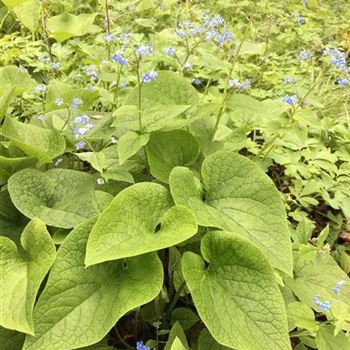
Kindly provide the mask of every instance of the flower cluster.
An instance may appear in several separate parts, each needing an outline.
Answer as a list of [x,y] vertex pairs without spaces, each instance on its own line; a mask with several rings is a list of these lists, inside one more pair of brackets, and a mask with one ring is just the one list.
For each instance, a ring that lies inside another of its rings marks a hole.
[[330,310],[331,309],[331,305],[329,300],[321,301],[320,296],[320,294],[316,294],[314,297],[313,301],[314,303],[315,304],[319,306],[321,310],[325,312]]
[[61,66],[61,64],[57,62],[56,63],[52,63],[51,68],[52,66],[52,69],[56,70],[60,70],[59,69]]
[[96,66],[92,65],[89,66],[85,67],[85,74],[89,77],[90,77],[91,82],[92,81],[96,81],[98,77],[98,72],[96,68]]
[[297,21],[298,24],[301,25],[305,23],[305,21],[304,17],[302,17],[299,13],[295,13],[295,17]]
[[336,283],[336,286],[331,290],[335,293],[333,294],[340,295],[340,288],[347,283],[346,282],[345,280],[340,280],[340,281]]
[[156,80],[158,77],[158,73],[154,71],[150,71],[152,72],[147,72],[143,74],[142,79],[143,82],[146,83],[150,83],[152,80]]
[[138,57],[146,57],[151,55],[153,51],[153,48],[149,45],[141,45],[135,48],[135,52]]
[[164,49],[164,53],[167,55],[171,56],[175,54],[175,49],[171,47],[168,47]]
[[46,91],[46,86],[45,84],[41,84],[37,86],[36,86],[34,90],[37,92],[42,92]]
[[340,51],[336,48],[333,49],[327,48],[323,51],[323,56],[329,56],[330,58],[330,64],[331,64],[336,67],[339,68],[344,71],[348,71],[348,69],[346,61],[346,55],[345,53]]
[[239,90],[246,90],[251,84],[251,80],[249,79],[243,80],[245,81],[240,82],[236,80],[230,80],[229,82],[229,86]]
[[307,50],[302,50],[299,54],[299,59],[303,61],[308,60],[314,55],[309,51]]
[[297,96],[296,95],[292,95],[292,96],[287,95],[283,97],[282,101],[287,104],[291,106],[296,105],[299,101]]
[[350,79],[342,78],[340,78],[337,82],[338,85],[342,87],[346,86],[350,86]]
[[[95,125],[91,123],[89,123],[90,118],[86,115],[82,115],[84,116],[79,116],[74,119],[75,126],[73,129],[74,134],[76,139],[79,139],[80,137],[84,137],[87,135],[88,131],[92,129]],[[86,145],[85,141],[84,144],[80,141],[76,143],[77,150],[82,148]]]
[[143,341],[138,341],[136,344],[136,350],[150,350],[150,348],[145,345],[144,345]]
[[284,85],[285,84],[295,84],[296,82],[296,78],[289,76],[287,76],[283,78]]
[[56,98],[55,103],[57,106],[62,106],[64,103],[64,99],[60,97],[58,98]]
[[115,35],[110,33],[105,33],[103,37],[104,40],[109,43],[110,42],[111,42],[115,39]]
[[124,49],[117,51],[113,54],[112,59],[115,62],[121,65],[125,65],[129,62],[128,61],[124,56]]
[[80,107],[78,106],[83,104],[83,103],[82,99],[78,97],[74,97],[72,101],[72,103],[70,107],[72,110],[76,110]]

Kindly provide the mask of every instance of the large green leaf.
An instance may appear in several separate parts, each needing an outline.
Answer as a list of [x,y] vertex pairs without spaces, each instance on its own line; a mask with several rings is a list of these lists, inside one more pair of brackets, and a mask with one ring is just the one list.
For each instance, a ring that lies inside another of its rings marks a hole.
[[[77,97],[81,99],[83,103],[81,107],[84,111],[90,108],[95,101],[98,97],[98,93],[96,90],[90,91],[86,89],[82,88],[78,88],[65,83],[63,83],[57,80],[52,80],[49,85],[47,91],[45,108],[46,112],[53,111],[51,110],[65,109],[71,105],[73,98]],[[57,106],[55,102],[57,98],[62,98],[64,102],[61,106]]]
[[93,344],[101,340],[122,316],[133,309],[150,301],[159,294],[163,281],[163,270],[161,262],[155,253],[149,254],[126,260],[115,261],[86,268],[84,264],[86,242],[95,220],[93,218],[86,221],[73,230],[59,248],[56,260],[51,270],[47,284],[36,305],[34,311],[35,336],[27,336],[23,350],[69,350]]
[[176,166],[188,166],[193,164],[199,155],[199,144],[196,138],[189,133],[183,130],[176,130],[168,132],[155,132],[151,134],[150,140],[146,147],[147,155],[152,175],[163,182],[167,182],[172,169]]
[[273,270],[265,257],[259,249],[246,240],[229,232],[218,231],[208,233],[201,241],[201,251],[204,258],[191,252],[186,252],[183,257],[183,271],[185,279],[193,298],[195,305],[200,316],[214,338],[223,345],[242,350],[256,350],[257,343],[261,350],[291,350],[287,328],[287,319],[283,299],[275,279]]
[[[161,185],[153,183],[140,183],[129,187],[120,192],[111,203],[101,214],[91,232],[87,246],[86,265],[92,265],[105,261],[135,256],[175,245],[193,236],[197,230],[196,220],[193,214],[186,208],[179,206],[173,206],[169,191]],[[156,229],[160,223],[160,229]]]
[[24,169],[14,174],[8,181],[8,189],[12,200],[17,209],[30,218],[38,217],[48,225],[65,228],[70,228],[77,225],[86,219],[97,213],[97,207],[94,198],[94,178],[88,174],[72,170],[62,169],[52,169],[44,173],[35,169]]
[[316,336],[316,342],[318,350],[350,350],[350,342],[348,337],[342,332],[341,332],[334,336],[334,326],[330,325],[322,325],[320,329]]
[[2,134],[13,142],[18,147],[30,157],[33,157],[37,159],[42,163],[50,163],[52,159],[62,154],[65,150],[65,139],[60,133],[54,130],[47,129],[29,124],[22,123],[10,118],[6,118],[5,122],[2,128]]
[[248,239],[262,250],[273,266],[289,274],[292,272],[292,254],[287,222],[283,204],[280,195],[272,182],[255,163],[244,157],[228,151],[219,151],[206,158],[202,166],[202,172],[204,191],[204,200],[201,188],[190,169],[179,167],[174,168],[169,179],[172,196],[177,205],[183,205],[191,209],[196,215],[199,225],[218,228],[236,233]]
[[[328,300],[331,305],[331,314],[329,313],[330,318],[334,317],[338,320],[334,323],[341,328],[343,322],[350,322],[350,279],[342,269],[338,265],[331,256],[315,251],[307,250],[305,254],[300,253],[294,257],[294,279],[286,278],[286,282],[293,291],[296,296],[305,304],[319,312],[323,312],[314,302],[315,295],[319,294],[322,301]],[[339,295],[336,295],[333,290],[338,282],[342,280],[346,282],[339,290]]]
[[140,134],[130,131],[123,135],[118,141],[118,148],[119,164],[121,165],[128,159],[138,152],[142,147],[148,143],[150,136],[149,134]]
[[175,322],[175,323],[171,329],[170,333],[169,334],[168,340],[164,348],[164,350],[169,350],[173,349],[173,345],[174,345],[176,339],[179,339],[181,344],[183,347],[183,349],[188,349],[188,343],[184,331],[179,322]]
[[13,241],[5,237],[0,237],[0,280],[1,284],[0,293],[1,312],[0,317],[0,325],[10,329],[17,330],[25,333],[34,334],[32,314],[35,301],[40,285],[55,259],[55,247],[52,239],[47,231],[44,223],[38,219],[33,219],[25,228],[21,236],[21,244],[24,249],[19,249]]
[[13,88],[13,96],[19,95],[25,91],[34,87],[36,82],[30,76],[28,72],[24,71],[19,68],[15,66],[6,66],[4,67],[0,67],[0,73],[1,81],[0,88],[1,96]]
[[[156,80],[149,84],[144,84],[142,87],[141,102],[141,109],[144,110],[155,105],[187,105],[191,106],[198,103],[199,99],[197,90],[193,87],[189,80],[174,72],[168,71],[160,71]],[[136,88],[130,92],[125,104],[134,105],[138,105],[138,89]]]
[[28,0],[23,2],[22,2],[13,8],[13,10],[20,21],[25,27],[32,31],[34,31],[37,27],[39,23],[40,15],[40,2],[37,0]]
[[18,171],[25,168],[30,167],[36,164],[37,162],[36,158],[30,157],[9,158],[0,155],[0,161],[1,165],[0,170],[0,183],[1,185],[7,182],[8,178],[13,174]]
[[62,14],[49,18],[47,22],[48,31],[50,36],[57,40],[61,42],[72,37],[84,35],[90,33],[95,33],[101,30],[100,27],[93,24],[97,13],[85,14],[74,15],[67,13],[62,13]]
[[198,339],[198,350],[227,350],[232,349],[218,343],[211,335],[209,331],[205,328],[201,332]]

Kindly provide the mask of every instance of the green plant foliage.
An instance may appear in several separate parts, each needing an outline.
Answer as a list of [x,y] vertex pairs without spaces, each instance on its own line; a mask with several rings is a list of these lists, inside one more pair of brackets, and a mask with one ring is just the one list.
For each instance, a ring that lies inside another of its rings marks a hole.
[[204,202],[201,188],[190,170],[180,167],[174,169],[171,174],[170,179],[171,192],[176,204],[188,206],[195,214],[199,224],[203,226],[214,227],[240,234],[262,249],[273,266],[290,274],[292,269],[292,258],[287,223],[280,197],[273,184],[255,164],[246,158],[224,151],[220,151],[206,158],[202,167],[203,186],[205,193]]
[[61,169],[53,169],[44,173],[38,170],[32,169],[24,169],[13,175],[9,180],[8,187],[11,199],[18,210],[26,216],[30,218],[38,217],[48,225],[65,228],[69,228],[74,227],[97,212],[96,204],[94,198],[94,186],[92,177],[90,175],[71,170]]
[[[193,236],[197,231],[197,224],[194,215],[186,208],[179,206],[172,206],[172,202],[169,191],[161,185],[148,183],[140,183],[132,186],[124,190],[114,198],[110,205],[103,211],[93,228],[88,240],[86,262],[87,266],[110,260],[118,259],[135,256],[175,245]],[[160,229],[156,230],[158,224],[160,224]]]
[[[38,219],[33,219],[25,228],[21,236],[21,244],[23,249],[18,248],[15,243],[8,238],[0,236],[0,243],[1,283],[0,296],[1,306],[0,325],[7,328],[34,335],[33,319],[32,314],[35,301],[40,285],[55,259],[55,246],[43,222]],[[12,307],[16,306],[15,313]],[[24,287],[18,287],[19,285]]]
[[27,125],[23,123],[7,118],[2,129],[3,135],[10,139],[14,145],[21,149],[27,156],[36,158],[40,163],[49,163],[56,157],[63,153],[65,148],[65,139],[57,131],[43,128],[32,125]]
[[[60,350],[80,347],[93,344],[102,339],[119,318],[132,309],[150,301],[159,293],[162,284],[163,274],[161,263],[158,257],[154,253],[122,261],[113,262],[88,268],[84,267],[85,248],[89,234],[95,222],[95,217],[83,223],[74,229],[59,249],[55,263],[51,270],[48,282],[35,307],[34,314],[35,336],[27,336],[23,349],[30,349],[41,350],[45,349]],[[65,326],[70,323],[70,327]]]
[[[268,262],[259,249],[244,239],[231,233],[218,231],[209,233],[202,239],[201,248],[202,257],[194,253],[186,252],[183,258],[183,268],[184,276],[192,295],[196,307],[201,318],[208,328],[215,339],[222,344],[233,348],[254,349],[257,341],[262,348],[279,349],[290,349],[287,328],[287,319],[282,297],[280,293],[271,268]],[[251,343],[252,338],[257,340]],[[210,266],[205,266],[206,261]]]
[[3,0],[0,5],[0,200],[0,350],[313,350],[350,350],[350,74],[349,0],[253,0],[217,1],[139,0],[104,1]]
[[151,174],[160,181],[167,182],[172,169],[177,166],[189,166],[193,164],[199,155],[200,148],[198,142],[194,136],[187,132],[182,130],[176,130],[169,132],[155,132],[151,134],[150,140],[146,148]]

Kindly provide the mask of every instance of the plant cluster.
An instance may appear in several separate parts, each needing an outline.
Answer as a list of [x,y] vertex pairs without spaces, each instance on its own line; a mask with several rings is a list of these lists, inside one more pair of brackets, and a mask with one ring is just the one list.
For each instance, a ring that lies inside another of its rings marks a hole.
[[206,1],[151,0],[97,1],[1,0],[0,115],[1,127],[0,144],[0,349],[5,350],[110,350],[114,349],[161,350],[292,350],[350,350],[350,106],[350,73],[348,63],[350,48],[350,4],[347,0],[233,1]]

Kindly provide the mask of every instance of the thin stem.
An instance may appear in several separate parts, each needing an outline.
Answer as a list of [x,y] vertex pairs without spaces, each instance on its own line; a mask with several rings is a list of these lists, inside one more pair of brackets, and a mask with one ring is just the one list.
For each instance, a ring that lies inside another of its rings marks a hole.
[[[106,16],[107,30],[108,36],[110,33],[110,21],[108,5],[108,0],[105,0],[105,10]],[[107,41],[108,58],[109,61],[111,53],[110,47],[111,49],[110,42],[111,41]]]
[[165,315],[165,319],[169,317],[172,311],[176,305],[180,297],[180,294],[185,287],[186,285],[185,280],[180,286],[175,295],[170,305],[169,306],[168,310],[167,310]]
[[7,18],[11,12],[12,11],[7,11],[2,20],[0,24],[0,30],[2,30],[2,28]]
[[117,336],[120,342],[128,349],[134,350],[133,349],[135,348],[131,346],[121,337],[121,336],[116,326],[115,325],[114,329]]
[[[229,86],[229,82],[231,79],[233,71],[239,56],[239,54],[243,45],[247,38],[253,21],[256,9],[257,1],[258,0],[255,0],[253,6],[250,17],[249,22],[245,31],[243,37],[238,46],[233,58],[230,68],[228,75],[228,78],[224,88],[223,96],[223,100],[217,116],[216,122],[213,131],[211,138],[211,140],[213,140],[218,129],[222,116],[226,109],[226,103],[228,98],[230,94]],[[231,54],[229,61],[232,59],[232,55]]]
[[143,127],[142,124],[142,114],[141,107],[142,109],[141,94],[141,90],[142,84],[140,74],[140,58],[138,58],[136,63],[137,77],[138,96],[138,108],[139,130],[141,134],[142,132]]
[[113,105],[114,104],[116,108],[118,108],[118,104],[119,90],[120,81],[122,69],[122,65],[120,65],[117,77],[115,93],[114,94],[114,101]]
[[68,114],[67,118],[63,126],[60,131],[60,133],[62,133],[69,121],[70,120],[71,112],[70,108],[67,108]]

